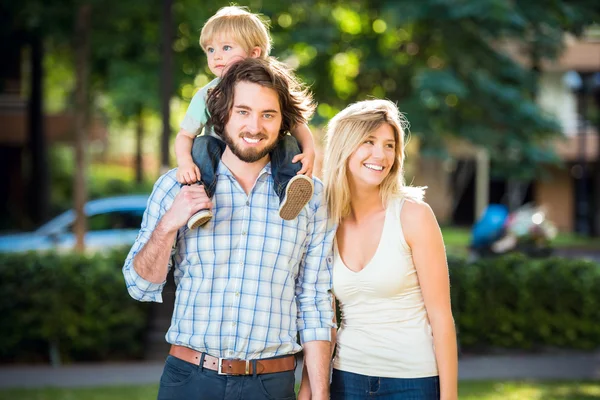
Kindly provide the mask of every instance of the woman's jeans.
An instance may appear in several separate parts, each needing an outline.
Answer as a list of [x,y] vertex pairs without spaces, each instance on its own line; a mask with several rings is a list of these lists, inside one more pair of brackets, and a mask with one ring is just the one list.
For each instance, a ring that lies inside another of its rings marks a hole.
[[420,378],[395,378],[375,377],[352,373],[333,369],[331,388],[331,400],[363,400],[367,399],[390,400],[438,400],[440,397],[439,386],[439,379],[437,376]]

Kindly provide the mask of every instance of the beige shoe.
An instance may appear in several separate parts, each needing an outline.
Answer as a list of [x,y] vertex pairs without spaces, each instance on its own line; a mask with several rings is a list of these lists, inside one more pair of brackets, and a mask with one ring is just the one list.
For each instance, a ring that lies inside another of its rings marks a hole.
[[202,226],[212,219],[213,215],[209,209],[202,209],[196,213],[188,220],[187,225],[190,230],[192,230]]
[[304,207],[309,201],[311,199],[314,192],[314,187],[312,179],[304,175],[296,175],[288,182],[284,199],[279,208],[279,214],[282,219],[287,220],[292,220],[296,218]]

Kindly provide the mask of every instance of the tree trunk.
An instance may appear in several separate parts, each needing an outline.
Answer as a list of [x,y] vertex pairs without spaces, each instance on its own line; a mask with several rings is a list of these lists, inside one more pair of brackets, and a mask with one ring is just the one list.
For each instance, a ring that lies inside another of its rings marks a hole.
[[[594,215],[593,234],[596,237],[600,237],[600,118],[597,118],[596,134],[597,136],[597,151],[594,174],[594,181],[593,206],[592,206]],[[600,110],[600,86],[595,87],[593,95],[598,112]]]
[[161,147],[161,174],[167,171],[170,166],[169,156],[170,146],[169,147],[171,133],[170,126],[170,102],[173,86],[173,52],[172,48],[173,36],[172,9],[173,0],[163,0],[162,21],[162,27],[161,31],[162,37],[161,57],[162,61],[161,66],[161,104],[162,124]]
[[77,11],[75,25],[76,82],[75,147],[74,201],[74,205],[76,216],[74,227],[74,232],[76,236],[76,251],[83,252],[85,247],[84,238],[87,227],[84,209],[87,198],[86,178],[87,164],[86,150],[88,129],[88,110],[89,106],[88,91],[88,74],[90,47],[90,36],[91,4],[82,4]]
[[135,171],[136,183],[142,183],[143,179],[143,142],[144,130],[143,109],[141,105],[139,105],[137,113],[136,141],[136,148]]
[[31,91],[28,114],[29,140],[29,145],[31,160],[31,172],[29,180],[29,196],[30,212],[33,222],[37,225],[47,220],[49,215],[50,191],[50,179],[47,143],[44,128],[43,97],[43,40],[40,32],[36,30],[31,37]]
[[444,167],[444,161],[435,157],[426,157],[419,155],[419,166],[414,178],[413,186],[427,186],[425,199],[432,209],[436,217],[440,224],[446,224],[451,222],[452,217],[451,213],[453,193],[450,184],[450,178],[449,174]]

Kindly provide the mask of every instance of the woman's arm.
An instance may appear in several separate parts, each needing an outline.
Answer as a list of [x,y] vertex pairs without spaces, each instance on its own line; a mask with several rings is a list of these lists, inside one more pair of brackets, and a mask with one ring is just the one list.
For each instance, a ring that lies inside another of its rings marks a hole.
[[458,363],[456,333],[451,308],[449,275],[443,239],[439,226],[431,208],[426,203],[406,201],[401,214],[401,220],[405,238],[412,251],[412,255],[422,292],[429,320],[432,328],[436,359],[439,373],[440,382],[441,400],[454,400],[458,398],[457,380],[458,370]]

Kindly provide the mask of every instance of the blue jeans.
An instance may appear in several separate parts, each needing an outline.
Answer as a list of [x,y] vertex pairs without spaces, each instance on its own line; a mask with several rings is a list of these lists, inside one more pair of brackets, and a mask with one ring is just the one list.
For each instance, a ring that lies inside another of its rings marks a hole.
[[158,400],[277,400],[292,400],[296,399],[294,388],[295,380],[294,371],[243,376],[231,376],[219,375],[214,371],[204,368],[169,355],[166,360],[164,369],[160,381],[158,396]]
[[333,371],[331,387],[331,400],[364,400],[368,399],[389,400],[438,400],[440,397],[439,386],[439,377],[435,376],[422,378],[389,378],[368,376],[334,369]]
[[[208,196],[212,198],[216,185],[216,172],[223,153],[226,146],[224,142],[217,138],[210,135],[201,135],[194,139],[192,151],[192,158],[200,170],[202,183]],[[281,203],[285,196],[285,190],[289,180],[293,178],[302,167],[301,162],[292,163],[292,159],[297,155],[301,153],[298,143],[295,138],[288,135],[279,138],[277,145],[270,154],[272,174],[274,182],[274,187]]]

